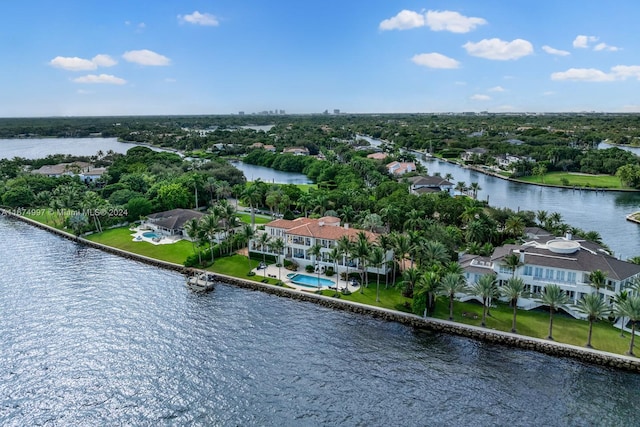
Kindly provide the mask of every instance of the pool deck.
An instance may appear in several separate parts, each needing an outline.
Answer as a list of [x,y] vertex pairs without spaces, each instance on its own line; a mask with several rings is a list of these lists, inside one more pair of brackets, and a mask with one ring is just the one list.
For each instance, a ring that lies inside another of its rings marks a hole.
[[[152,230],[146,229],[141,229],[137,227],[129,230],[133,233],[131,235],[133,241],[138,242],[146,242],[150,243],[154,245],[172,244],[182,239],[178,236],[165,236],[158,233]],[[152,232],[158,234],[162,236],[160,240],[156,241],[152,238],[146,237],[142,234]]]
[[[287,274],[295,273],[296,274],[302,274],[316,278],[318,273],[307,273],[303,271],[293,272],[283,267],[280,270],[280,280],[288,286],[300,291],[314,292],[318,289],[312,287],[299,285],[292,282],[287,276]],[[359,290],[359,286],[354,286],[339,278],[338,274],[329,277],[324,274],[320,274],[319,278],[330,280],[337,283],[338,290],[341,290],[346,287],[351,292]],[[256,268],[252,270],[258,276],[266,276],[268,278],[273,278],[278,279],[279,269],[273,264],[269,264],[266,269],[258,269]],[[322,287],[319,289],[323,290],[330,289],[327,287]]]

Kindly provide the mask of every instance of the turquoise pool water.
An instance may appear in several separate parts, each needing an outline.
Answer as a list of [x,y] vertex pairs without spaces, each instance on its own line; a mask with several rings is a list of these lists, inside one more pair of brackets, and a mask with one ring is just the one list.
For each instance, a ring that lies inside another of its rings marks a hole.
[[144,237],[149,238],[160,238],[161,236],[153,232],[145,232],[141,235]]
[[289,279],[295,284],[302,286],[317,288],[320,287],[331,287],[335,286],[335,282],[331,280],[302,274],[294,274],[290,276],[288,275]]

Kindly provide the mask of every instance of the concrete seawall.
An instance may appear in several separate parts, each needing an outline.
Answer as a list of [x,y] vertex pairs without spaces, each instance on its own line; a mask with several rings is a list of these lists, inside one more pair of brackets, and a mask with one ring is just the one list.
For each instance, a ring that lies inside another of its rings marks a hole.
[[[264,292],[283,297],[314,303],[330,308],[370,316],[388,321],[398,322],[412,327],[461,336],[485,342],[541,352],[549,355],[571,358],[585,362],[618,369],[640,372],[640,359],[541,339],[433,318],[425,318],[411,314],[367,305],[312,293],[281,287],[219,274],[216,275],[217,280],[222,283],[246,289]],[[4,210],[0,209],[0,215],[12,217],[70,240],[129,259],[145,263],[150,265],[183,273],[194,271],[181,265],[151,258],[93,242],[66,232]]]

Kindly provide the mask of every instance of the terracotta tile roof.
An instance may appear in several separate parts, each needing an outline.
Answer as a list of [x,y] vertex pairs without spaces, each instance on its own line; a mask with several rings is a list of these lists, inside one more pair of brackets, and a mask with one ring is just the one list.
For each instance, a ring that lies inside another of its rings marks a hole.
[[352,240],[356,240],[359,232],[364,231],[370,242],[376,241],[378,235],[369,231],[351,228],[345,228],[338,225],[328,225],[331,219],[336,220],[338,219],[330,216],[318,219],[302,218],[298,218],[294,220],[277,219],[266,224],[264,226],[284,229],[287,234],[300,236],[317,238],[329,240],[337,240],[346,235]]

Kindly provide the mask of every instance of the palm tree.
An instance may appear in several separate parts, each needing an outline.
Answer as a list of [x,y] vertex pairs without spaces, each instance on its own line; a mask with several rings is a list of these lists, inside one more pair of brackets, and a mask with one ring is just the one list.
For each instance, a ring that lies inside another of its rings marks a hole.
[[549,216],[547,211],[543,210],[538,210],[536,213],[536,218],[540,227],[544,227],[546,224]]
[[346,268],[345,279],[348,283],[349,279],[349,262],[348,258],[352,251],[352,246],[353,246],[351,241],[347,235],[344,235],[339,238],[337,242],[337,246],[341,253],[343,254],[344,264]]
[[255,231],[253,227],[248,224],[244,226],[240,235],[242,241],[247,243],[247,257],[249,269],[250,272],[251,270],[250,253],[249,242],[253,239],[255,235]]
[[466,292],[466,286],[464,276],[456,273],[447,273],[442,277],[439,288],[441,292],[449,297],[449,320],[453,322],[453,303],[456,293]]
[[214,263],[214,246],[215,240],[220,229],[220,223],[218,215],[213,213],[203,217],[201,221],[201,226],[209,242],[210,249],[211,253],[211,262]]
[[605,285],[607,279],[606,274],[602,271],[598,269],[596,269],[589,274],[589,277],[590,285],[595,288],[595,293],[598,294],[601,287]]
[[376,303],[380,301],[379,297],[380,275],[380,267],[384,264],[385,258],[385,252],[382,248],[378,246],[374,246],[371,251],[369,257],[369,262],[373,267],[377,269]]
[[553,326],[553,314],[557,309],[562,307],[569,302],[569,297],[558,285],[552,284],[547,284],[539,299],[537,300],[538,302],[549,306],[550,317],[548,339],[553,340],[552,332]]
[[368,239],[366,234],[363,230],[357,233],[357,238],[353,249],[353,253],[354,257],[358,259],[360,265],[361,271],[361,282],[360,293],[364,293],[363,289],[366,284],[368,287],[367,266],[367,261],[369,256],[370,250]]
[[463,181],[458,181],[456,184],[454,189],[460,193],[460,195],[464,194],[466,192],[467,188],[466,183]]
[[[627,299],[629,295],[628,291],[624,290],[623,290],[614,296],[614,306],[620,304]],[[620,330],[621,329],[620,337],[624,337],[625,316],[621,316],[620,322],[621,324]]]
[[478,192],[482,189],[479,184],[478,182],[473,182],[470,184],[470,188],[472,192],[473,198],[474,200],[477,199]]
[[427,268],[433,265],[443,265],[451,260],[446,246],[442,242],[433,240],[427,240],[421,245],[419,250],[420,260],[420,264],[426,268]]
[[284,240],[280,237],[278,237],[270,242],[271,249],[275,252],[277,256],[278,274],[278,280],[281,281],[281,271],[282,263],[280,257],[285,246],[285,244]]
[[502,286],[501,291],[502,296],[508,299],[513,308],[513,315],[511,333],[517,333],[516,325],[517,307],[518,299],[523,295],[525,290],[524,281],[520,278],[513,277],[508,280],[504,286]]
[[[191,242],[195,255],[196,249],[198,242],[198,237],[200,233],[200,224],[197,218],[193,218],[187,222],[184,227],[184,232],[185,230]],[[199,263],[202,264],[201,254],[199,250],[198,253]]]
[[[378,236],[377,241],[378,246],[383,250],[383,258],[386,258],[386,255],[389,250],[392,249],[392,240],[390,235],[386,234],[382,234]],[[385,272],[385,289],[388,288],[388,269]]]
[[318,279],[318,288],[320,288],[320,267],[319,262],[318,260],[321,254],[322,246],[316,242],[308,251],[310,255],[314,256],[314,259],[315,269],[317,273]]
[[[406,258],[407,254],[411,251],[411,244],[409,239],[406,234],[396,233],[392,234],[393,248],[393,254],[394,258],[399,264],[403,262]],[[394,284],[395,284],[396,276],[396,269],[394,264],[393,277]]]
[[628,317],[632,324],[631,339],[629,349],[627,354],[631,356],[635,356],[633,350],[634,346],[635,332],[636,322],[640,320],[640,296],[632,295],[625,300],[615,305],[614,311],[617,315],[621,316]]
[[[328,255],[329,259],[333,262],[334,271],[337,275],[338,271],[338,267],[337,264],[342,255],[342,253],[340,249],[337,245],[335,245],[329,250]],[[338,289],[338,281],[336,281],[335,295],[337,295]]]
[[416,284],[419,279],[420,275],[420,271],[416,268],[408,268],[402,272],[402,295],[408,298],[414,298],[414,289]]
[[470,292],[473,295],[479,296],[482,300],[483,310],[482,315],[481,326],[486,327],[486,315],[488,302],[490,298],[496,296],[497,294],[496,278],[494,274],[485,274],[480,277],[476,283],[471,287]]
[[259,177],[257,180],[249,184],[244,190],[241,195],[242,201],[250,205],[251,215],[251,226],[255,228],[255,208],[261,203],[262,199],[262,190],[261,185],[263,184]]
[[424,312],[423,316],[432,315],[435,307],[435,302],[440,285],[440,277],[435,271],[428,271],[418,277],[415,287],[414,296],[414,301],[416,301],[416,297],[426,294],[426,298]]
[[504,230],[507,235],[511,237],[517,238],[522,236],[524,232],[526,224],[524,220],[521,216],[517,215],[511,215],[505,222]]
[[597,292],[594,294],[585,294],[575,307],[579,311],[587,315],[587,318],[589,322],[589,326],[588,337],[586,345],[587,349],[592,347],[591,343],[593,322],[600,319],[610,312],[610,308]]
[[265,232],[263,232],[259,237],[258,242],[260,245],[263,257],[263,263],[264,268],[263,271],[265,279],[266,277],[266,249],[267,249],[271,239],[271,236],[269,235]]
[[512,278],[514,278],[516,272],[519,267],[523,265],[520,260],[520,257],[514,253],[510,254],[504,258],[502,264],[510,270],[512,271]]

